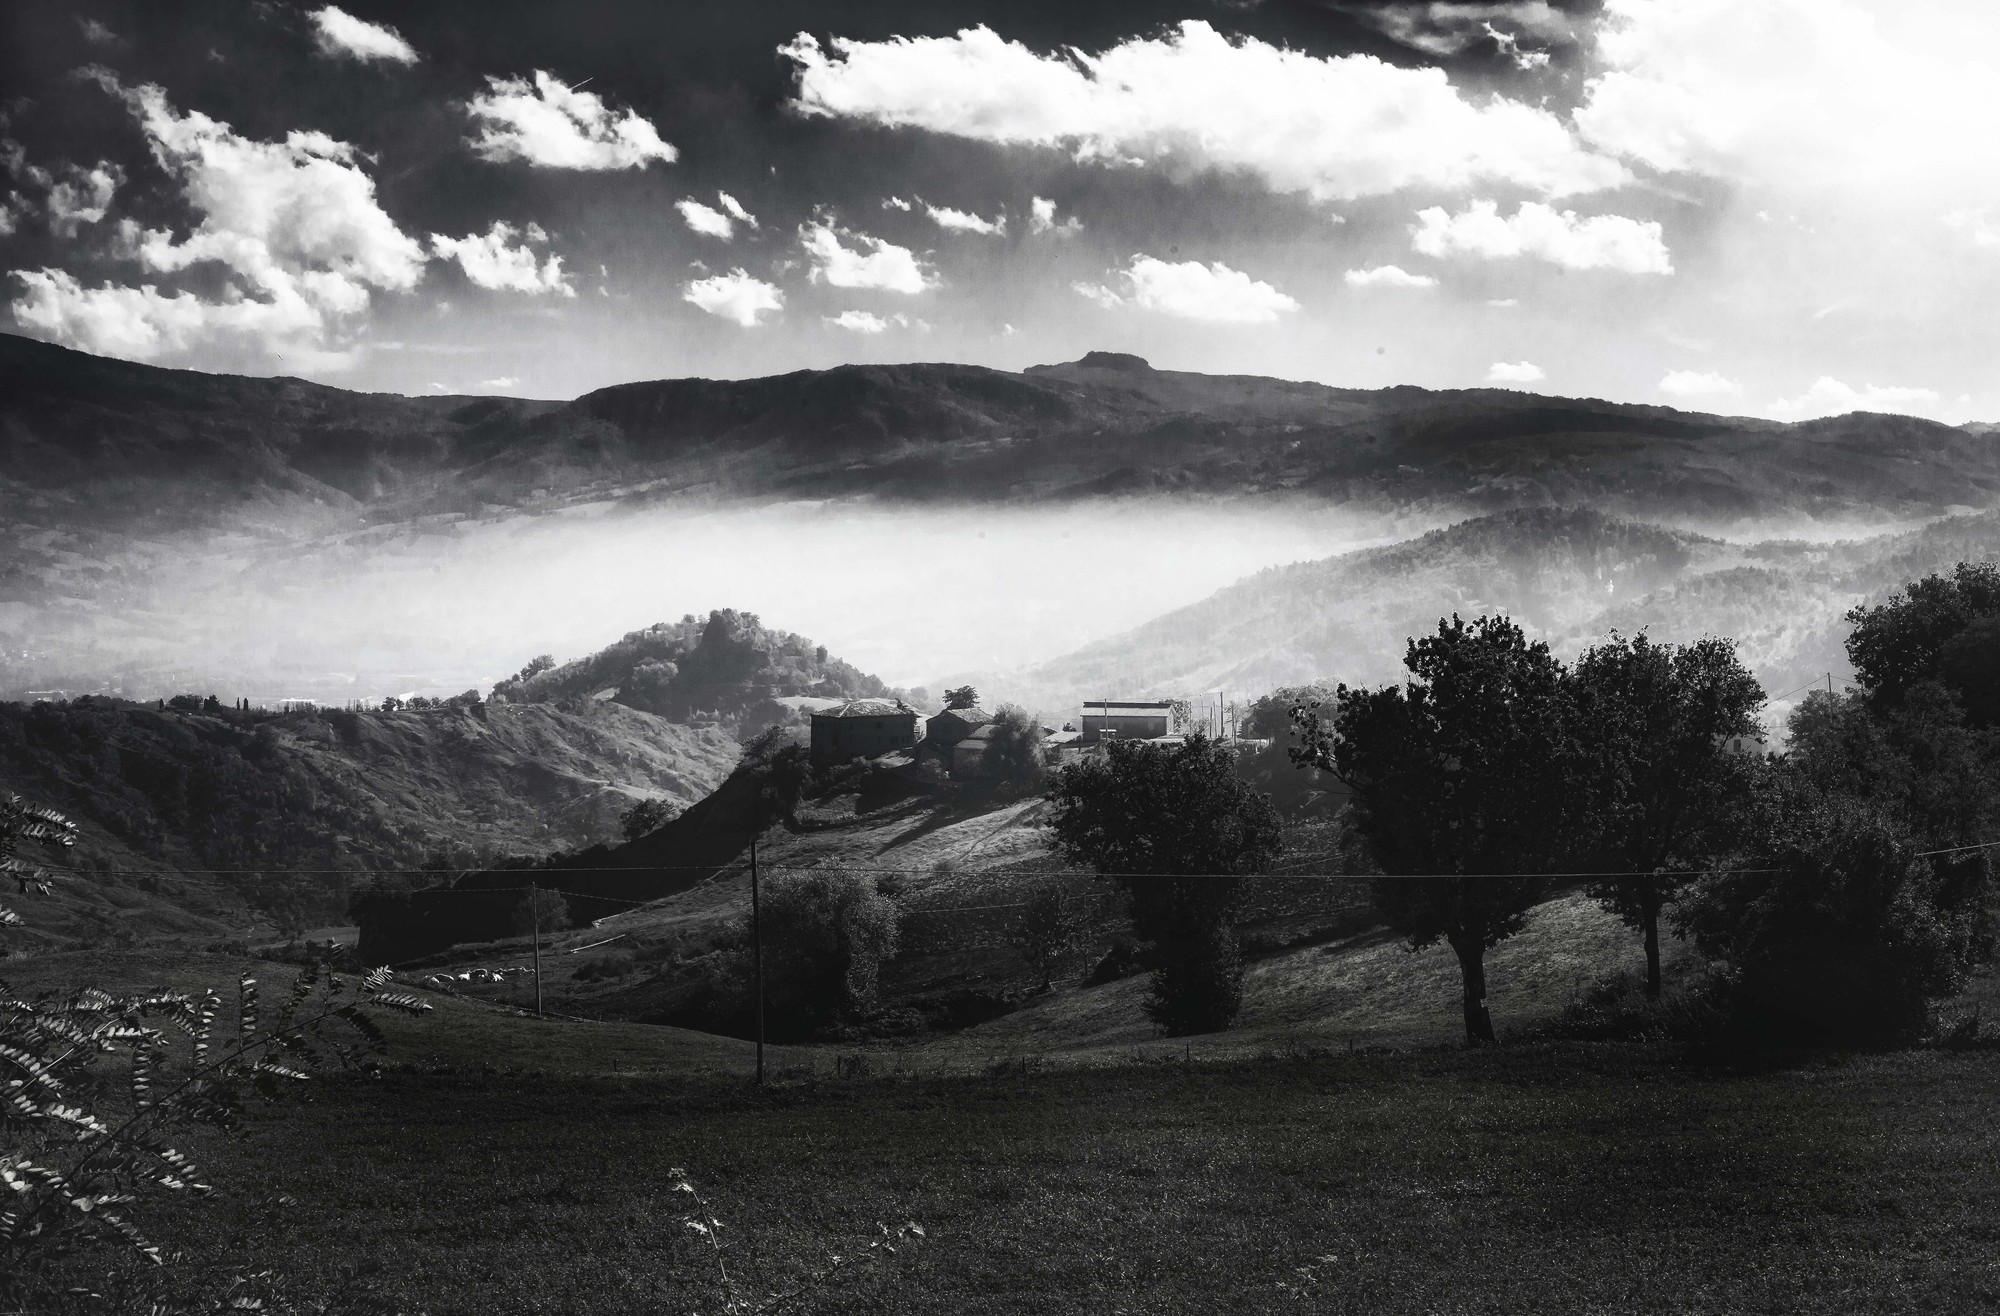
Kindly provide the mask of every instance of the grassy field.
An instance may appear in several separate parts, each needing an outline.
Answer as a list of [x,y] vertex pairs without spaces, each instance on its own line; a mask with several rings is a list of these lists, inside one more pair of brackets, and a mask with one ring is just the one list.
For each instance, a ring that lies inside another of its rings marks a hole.
[[884,1225],[920,1222],[928,1238],[821,1288],[804,1309],[827,1312],[1907,1312],[1989,1310],[2000,1302],[2000,1057],[1992,1053],[1899,1053],[1743,1076],[1698,1072],[1629,1046],[1536,1044],[1478,1054],[1451,1050],[960,1077],[787,1083],[762,1093],[712,1078],[415,1071],[327,1082],[307,1101],[257,1116],[253,1138],[211,1157],[229,1191],[204,1213],[165,1219],[161,1231],[205,1262],[245,1255],[284,1271],[308,1297],[358,1259],[381,1264],[383,1293],[403,1312],[710,1312],[721,1306],[707,1245],[677,1222],[690,1203],[671,1189],[670,1168],[683,1166],[712,1201],[730,1270],[761,1289],[787,1284],[833,1253],[853,1258]]
[[[1751,1072],[1701,1065],[1657,1047],[1538,1039],[1467,1053],[1420,1016],[1451,1018],[1450,1000],[1423,1002],[1444,962],[1379,943],[1325,953],[1314,1008],[1343,1010],[1403,1044],[1347,1050],[1332,1019],[1302,1039],[1304,997],[1255,984],[1244,1031],[1192,1047],[1134,1046],[1071,1020],[1072,1044],[1027,1030],[996,1060],[973,1039],[905,1052],[773,1048],[771,1086],[751,1087],[747,1045],[666,1028],[527,1020],[487,1004],[441,999],[433,1016],[392,1025],[392,1066],[378,1077],[336,1074],[252,1115],[247,1139],[198,1146],[221,1193],[209,1204],[146,1213],[193,1277],[243,1260],[282,1271],[301,1301],[332,1291],[349,1265],[371,1263],[390,1309],[416,1313],[716,1312],[722,1305],[714,1255],[680,1220],[691,1205],[670,1174],[684,1167],[722,1221],[722,1261],[758,1291],[794,1284],[837,1254],[848,1261],[798,1309],[820,1312],[1960,1312],[2000,1308],[2000,1050],[1825,1057]],[[39,958],[16,966],[22,987],[86,977],[116,985],[226,983],[237,965],[222,955],[194,961],[159,957]],[[1575,989],[1564,979],[1611,930],[1558,901],[1518,944],[1579,957],[1544,970],[1543,1004]],[[915,1221],[927,1236],[890,1256],[867,1251],[883,1229]],[[1110,1018],[1132,981],[1092,991]],[[1985,978],[1968,1000],[1989,1007],[2000,984]]]

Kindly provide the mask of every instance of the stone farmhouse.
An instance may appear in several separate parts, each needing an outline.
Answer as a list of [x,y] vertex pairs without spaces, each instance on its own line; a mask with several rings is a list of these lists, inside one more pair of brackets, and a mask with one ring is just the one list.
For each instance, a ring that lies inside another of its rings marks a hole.
[[918,740],[920,715],[901,701],[866,697],[811,714],[811,761],[816,765],[828,765],[859,757],[872,757],[916,745]]

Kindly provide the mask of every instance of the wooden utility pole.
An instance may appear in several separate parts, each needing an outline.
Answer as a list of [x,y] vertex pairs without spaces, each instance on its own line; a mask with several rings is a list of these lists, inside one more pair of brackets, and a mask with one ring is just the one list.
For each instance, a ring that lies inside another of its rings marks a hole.
[[756,840],[753,836],[750,847],[750,869],[753,905],[752,933],[753,938],[754,986],[756,1009],[756,1081],[761,1086],[765,1080],[765,1017],[759,874]]
[[531,915],[533,926],[535,1005],[537,1018],[544,1018],[543,1005],[541,955],[539,928],[539,888],[538,883],[531,882]]

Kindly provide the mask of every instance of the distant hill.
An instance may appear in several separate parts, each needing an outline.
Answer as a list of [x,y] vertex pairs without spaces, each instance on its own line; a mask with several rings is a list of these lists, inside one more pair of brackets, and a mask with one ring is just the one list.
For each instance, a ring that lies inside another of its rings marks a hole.
[[617,835],[618,815],[640,798],[661,798],[683,808],[707,797],[732,769],[740,752],[734,738],[717,729],[695,730],[619,705],[487,705],[392,712],[239,712],[224,706],[161,707],[87,698],[70,703],[0,704],[0,785],[67,813],[81,825],[82,839],[68,862],[81,877],[62,883],[54,899],[19,902],[32,944],[55,945],[157,935],[240,936],[253,921],[269,931],[344,921],[348,889],[376,872],[417,869],[428,861],[463,866],[512,854],[540,855]]
[[1849,542],[1772,541],[1745,546],[1580,509],[1533,508],[1476,518],[1406,542],[1265,571],[1126,633],[1000,680],[1020,698],[1064,708],[1083,698],[1144,696],[1225,688],[1241,696],[1324,676],[1358,683],[1399,679],[1406,638],[1431,632],[1440,616],[1505,612],[1562,650],[1572,651],[1616,629],[1680,643],[1707,635],[1733,636],[1774,695],[1821,672],[1846,673],[1844,612],[1958,561],[2000,558],[2000,513],[1948,518],[1917,531]]
[[2000,492],[2000,450],[1977,429],[1864,413],[1794,425],[1496,390],[1350,389],[1265,378],[1151,370],[1140,358],[1105,353],[1018,373],[951,364],[845,366],[748,380],[678,379],[613,386],[564,402],[358,394],[297,380],[211,375],[112,361],[12,335],[0,335],[0,513],[34,512],[36,522],[159,532],[181,526],[263,526],[280,509],[375,521],[612,497],[877,497],[918,502],[1062,499],[1149,492],[1219,495],[1299,494],[1336,502],[1446,500],[1477,508],[1580,502],[1631,515],[1870,511],[1909,515],[1988,501]]
[[804,636],[767,629],[756,615],[726,609],[632,632],[597,653],[561,665],[524,673],[494,686],[494,697],[517,703],[544,703],[593,698],[608,700],[674,720],[716,722],[734,730],[755,732],[769,725],[802,722],[798,697],[849,699],[890,695],[882,681],[833,656]]

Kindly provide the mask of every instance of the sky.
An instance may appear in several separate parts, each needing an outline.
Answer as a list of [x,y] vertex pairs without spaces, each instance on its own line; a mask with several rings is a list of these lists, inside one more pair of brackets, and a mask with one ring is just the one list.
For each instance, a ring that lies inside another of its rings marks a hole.
[[0,301],[10,330],[104,355],[219,372],[296,375],[357,390],[569,396],[636,378],[753,376],[860,361],[963,361],[1011,370],[1103,349],[1138,353],[1162,368],[1271,375],[1351,386],[1503,387],[1789,420],[1864,409],[1959,421],[2000,419],[2000,153],[1992,147],[2000,8],[1986,0],[1425,0],[1184,0],[1180,3],[518,4],[57,3],[15,0],[0,15]]

